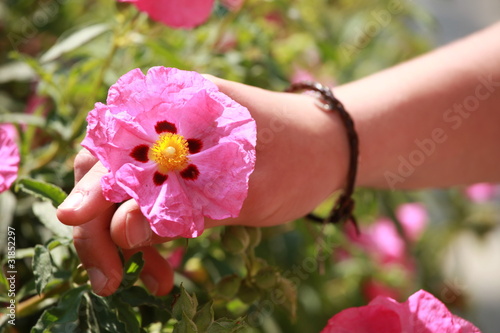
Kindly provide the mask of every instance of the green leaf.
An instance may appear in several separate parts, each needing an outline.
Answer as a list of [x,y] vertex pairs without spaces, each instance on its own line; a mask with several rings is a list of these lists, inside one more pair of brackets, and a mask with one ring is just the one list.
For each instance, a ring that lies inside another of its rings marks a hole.
[[41,202],[35,202],[32,208],[34,213],[42,223],[48,229],[56,235],[60,237],[68,239],[72,239],[72,228],[63,224],[57,219],[56,212],[56,208],[48,201]]
[[113,295],[113,297],[117,297],[131,306],[136,307],[145,305],[155,307],[162,309],[166,309],[168,305],[166,299],[156,297],[148,293],[144,288],[137,286],[132,286]]
[[12,61],[0,66],[0,84],[6,83],[12,81],[28,81],[32,80],[36,78],[36,73],[29,65],[22,61]]
[[114,309],[112,304],[110,304],[111,299],[106,298],[90,293],[89,297],[91,301],[91,310],[99,328],[96,328],[96,332],[106,332],[110,333],[123,332],[127,332],[125,324],[120,320],[118,315]]
[[[12,223],[14,217],[17,200],[14,194],[10,191],[5,191],[0,194],[0,227],[2,231],[7,231],[8,228]],[[0,245],[1,243],[6,250],[7,244],[2,242],[7,240],[6,238],[0,241]]]
[[64,39],[59,41],[44,54],[41,56],[40,61],[42,63],[46,63],[52,61],[56,59],[65,53],[72,51],[83,45],[105,32],[109,30],[109,25],[101,23],[90,26],[88,26],[71,34]]
[[32,328],[31,333],[44,333],[48,332],[55,333],[61,333],[72,332],[80,325],[79,318],[79,311],[82,301],[82,297],[88,290],[88,286],[84,285],[70,290],[63,295],[57,305],[49,309],[45,310],[34,327]]
[[198,304],[195,293],[192,297],[187,291],[186,291],[182,284],[180,285],[181,292],[179,297],[176,302],[173,308],[172,314],[174,318],[178,320],[182,320],[184,313],[190,319],[192,319],[196,313]]
[[39,294],[41,294],[47,284],[51,279],[53,275],[54,270],[54,266],[52,260],[49,250],[45,247],[41,245],[35,245],[35,251],[33,261],[33,271],[35,278],[36,289]]
[[248,328],[248,327],[244,321],[243,318],[240,318],[233,320],[225,318],[220,318],[211,325],[208,330],[207,333],[235,333]]
[[143,255],[142,252],[137,252],[128,259],[124,266],[124,273],[123,278],[121,284],[121,288],[128,288],[132,286],[138,279],[141,271],[144,265]]
[[29,178],[23,178],[18,181],[16,187],[17,191],[21,190],[22,191],[40,198],[44,200],[48,200],[52,201],[53,205],[56,207],[62,203],[67,196],[67,195],[62,189],[55,185],[40,181]]
[[182,319],[176,324],[174,328],[173,333],[199,333],[198,329],[196,325],[189,317],[185,312],[182,312]]
[[113,298],[109,303],[111,308],[116,312],[119,321],[125,326],[125,330],[122,332],[133,333],[137,333],[141,332],[140,324],[134,311],[131,305],[126,303],[122,301],[118,298]]
[[206,332],[208,329],[212,324],[214,320],[214,311],[212,306],[213,302],[209,301],[210,302],[205,303],[203,307],[198,311],[193,319],[193,321],[196,325],[198,329],[199,332]]
[[4,113],[0,115],[0,123],[7,123],[19,125],[31,125],[36,127],[45,128],[47,124],[47,120],[43,117],[30,114],[18,113]]

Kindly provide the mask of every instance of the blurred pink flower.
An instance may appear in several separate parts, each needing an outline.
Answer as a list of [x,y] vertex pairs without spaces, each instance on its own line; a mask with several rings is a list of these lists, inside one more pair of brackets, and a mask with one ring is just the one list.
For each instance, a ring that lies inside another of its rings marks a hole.
[[304,69],[300,68],[295,68],[291,77],[290,80],[291,83],[297,83],[303,81],[317,81],[317,79],[308,71]]
[[141,11],[145,12],[154,20],[174,28],[193,28],[205,22],[209,17],[212,11],[214,0],[131,0],[117,0],[120,2],[131,2]]
[[497,190],[496,184],[486,183],[478,183],[470,186],[465,189],[465,194],[472,202],[479,203],[487,202],[493,198]]
[[397,288],[389,286],[382,282],[372,278],[366,280],[362,285],[362,293],[367,300],[372,300],[379,296],[389,297],[395,299],[399,299],[400,292]]
[[221,4],[225,7],[231,11],[238,11],[242,7],[245,0],[221,0]]
[[337,314],[329,320],[327,325],[320,333],[404,333],[480,333],[479,329],[469,322],[451,313],[442,302],[426,291],[420,290],[408,298],[407,302],[399,303],[390,298],[380,296],[373,300],[366,306],[346,309]]
[[407,254],[405,243],[399,234],[393,222],[387,218],[380,218],[367,227],[362,229],[360,235],[357,235],[356,232],[348,227],[347,234],[350,239],[364,249],[369,254],[375,258],[380,264],[399,264],[406,267],[410,266],[410,259]]
[[413,242],[417,241],[423,232],[428,223],[428,214],[426,209],[424,205],[420,203],[405,203],[398,206],[395,213],[398,220],[400,221],[403,228],[408,239]]
[[14,126],[9,124],[0,124],[0,193],[8,190],[17,177],[18,170],[20,159],[19,150],[16,142],[17,132]]
[[175,270],[175,269],[179,268],[182,263],[185,252],[185,248],[180,246],[176,248],[168,255],[167,260],[171,267],[171,268]]
[[97,157],[109,171],[101,180],[104,197],[113,202],[121,202],[131,197],[137,201],[143,213],[150,222],[152,229],[159,235],[165,237],[198,237],[204,230],[204,216],[214,219],[237,217],[247,193],[249,177],[254,168],[255,160],[256,128],[248,110],[219,91],[216,85],[197,73],[162,67],[152,67],[145,76],[138,68],[124,75],[108,91],[107,105],[98,102],[88,116],[87,135],[82,144]]

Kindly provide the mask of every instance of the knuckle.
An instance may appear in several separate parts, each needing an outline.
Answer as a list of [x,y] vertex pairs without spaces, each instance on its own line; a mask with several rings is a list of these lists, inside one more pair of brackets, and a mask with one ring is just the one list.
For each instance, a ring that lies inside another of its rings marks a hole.
[[76,168],[85,168],[94,164],[98,161],[97,160],[87,149],[82,149],[76,156],[74,162],[75,169]]

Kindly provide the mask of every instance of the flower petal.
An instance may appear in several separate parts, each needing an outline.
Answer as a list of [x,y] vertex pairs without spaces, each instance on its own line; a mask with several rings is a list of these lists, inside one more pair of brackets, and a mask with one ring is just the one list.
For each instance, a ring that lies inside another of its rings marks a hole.
[[131,2],[135,4],[139,10],[146,12],[153,20],[161,22],[168,26],[176,28],[192,28],[205,22],[210,15],[213,7],[214,0],[191,0],[188,2],[184,0],[118,0],[121,2]]
[[0,193],[9,189],[13,182],[16,180],[20,161],[19,149],[16,143],[16,139],[17,133],[13,125],[5,124],[0,124]]
[[200,173],[195,181],[185,183],[185,188],[190,194],[190,199],[193,203],[193,207],[199,207],[203,214],[213,219],[221,219],[238,216],[240,209],[247,194],[249,177],[254,167],[255,159],[255,155],[246,151],[239,145],[233,142],[226,142],[192,156],[192,162],[200,171]]
[[[99,158],[99,159],[108,170],[114,172],[122,165],[126,163],[141,163],[130,156],[134,148],[140,145],[146,144],[150,145],[154,142],[154,138],[150,139],[150,134],[126,112],[117,113],[113,113],[110,108],[103,104],[97,103],[94,109],[89,114],[87,118],[87,135],[82,142],[82,146],[86,148]],[[149,132],[155,132],[153,127]]]
[[398,314],[392,310],[380,305],[370,305],[361,307],[345,309],[330,319],[326,327],[320,333],[344,333],[348,332],[365,333],[394,333],[409,332],[401,330],[401,326]]

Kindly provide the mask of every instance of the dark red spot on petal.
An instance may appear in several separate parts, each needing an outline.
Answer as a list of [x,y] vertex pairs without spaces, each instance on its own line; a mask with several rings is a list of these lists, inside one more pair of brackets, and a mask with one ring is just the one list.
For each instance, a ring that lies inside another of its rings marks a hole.
[[158,134],[165,133],[163,132],[177,133],[177,129],[175,125],[176,124],[171,123],[167,121],[160,121],[155,125],[155,129]]
[[187,180],[195,180],[198,176],[200,173],[197,167],[193,164],[189,164],[187,167],[180,172],[181,177]]
[[149,161],[148,157],[149,147],[150,146],[144,145],[138,145],[132,149],[132,151],[130,154],[131,157],[140,162],[144,162],[144,163]]
[[188,139],[187,141],[188,145],[189,153],[192,154],[199,153],[197,152],[201,151],[203,145],[202,144],[201,140],[197,139]]
[[153,181],[155,185],[159,186],[161,185],[167,180],[168,176],[168,175],[163,174],[159,172],[155,172],[155,174],[153,176]]

